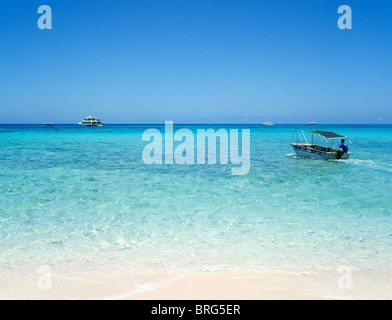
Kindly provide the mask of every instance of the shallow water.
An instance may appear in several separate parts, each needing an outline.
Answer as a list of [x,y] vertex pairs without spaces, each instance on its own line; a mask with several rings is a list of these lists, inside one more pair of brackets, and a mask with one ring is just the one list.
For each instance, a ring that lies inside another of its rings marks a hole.
[[54,128],[42,128],[38,126],[4,125],[0,127],[0,265],[2,271],[20,267],[45,265],[58,266],[76,270],[84,267],[174,270],[229,270],[288,271],[330,269],[345,265],[364,270],[388,270],[392,262],[392,126],[318,126],[310,129],[327,130],[350,136],[352,156],[351,160],[330,162],[297,158],[290,146],[292,134],[310,127],[291,125],[264,127],[255,125],[179,126],[177,128],[236,128],[251,129],[251,170],[246,176],[231,176],[231,166],[213,165],[159,165],[147,166],[142,162],[141,155],[146,142],[142,142],[142,134],[147,128],[156,127],[163,131],[163,126],[109,125],[104,128],[79,128],[75,126],[58,126]]

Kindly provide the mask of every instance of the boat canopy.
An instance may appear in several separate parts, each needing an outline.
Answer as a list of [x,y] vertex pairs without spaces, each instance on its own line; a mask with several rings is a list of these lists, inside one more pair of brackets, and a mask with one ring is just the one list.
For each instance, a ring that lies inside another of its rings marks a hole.
[[344,136],[337,134],[333,132],[321,131],[316,130],[312,131],[306,131],[313,134],[319,134],[326,138],[327,139],[347,138],[348,138],[348,136]]

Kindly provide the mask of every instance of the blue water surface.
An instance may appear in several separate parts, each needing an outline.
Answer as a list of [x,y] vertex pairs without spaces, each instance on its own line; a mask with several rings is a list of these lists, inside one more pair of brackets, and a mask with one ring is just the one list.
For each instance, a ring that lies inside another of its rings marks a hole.
[[297,158],[290,146],[292,134],[310,127],[298,125],[278,125],[270,128],[257,125],[178,125],[175,128],[204,129],[251,129],[251,166],[249,174],[242,176],[231,176],[232,165],[145,165],[142,160],[142,152],[147,143],[142,141],[142,133],[150,127],[164,131],[164,125],[108,125],[103,128],[82,128],[72,125],[58,125],[53,128],[42,128],[38,125],[0,125],[0,268],[4,270],[26,266],[49,265],[61,265],[76,269],[84,267],[174,270],[246,270],[275,271],[332,269],[344,265],[366,270],[389,270],[392,259],[392,126],[320,125],[311,129],[332,131],[349,136],[352,158],[346,161],[326,161]]

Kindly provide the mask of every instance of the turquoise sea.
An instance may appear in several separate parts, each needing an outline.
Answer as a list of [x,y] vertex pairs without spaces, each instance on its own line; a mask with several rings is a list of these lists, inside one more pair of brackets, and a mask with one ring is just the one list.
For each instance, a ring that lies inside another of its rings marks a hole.
[[147,143],[142,141],[142,133],[149,128],[165,129],[158,125],[108,125],[103,128],[80,128],[74,125],[58,125],[53,128],[42,128],[38,125],[0,125],[0,271],[43,265],[58,266],[75,270],[85,267],[104,269],[127,268],[134,270],[215,270],[294,271],[335,269],[343,265],[367,271],[389,271],[392,261],[392,126],[352,125],[319,125],[310,129],[331,131],[350,136],[352,159],[345,161],[325,161],[296,158],[290,144],[292,134],[310,127],[298,125],[278,125],[274,127],[264,127],[257,125],[176,125],[176,128],[205,129],[234,128],[251,130],[251,166],[249,174],[242,176],[231,176],[231,165],[144,165],[141,152]]

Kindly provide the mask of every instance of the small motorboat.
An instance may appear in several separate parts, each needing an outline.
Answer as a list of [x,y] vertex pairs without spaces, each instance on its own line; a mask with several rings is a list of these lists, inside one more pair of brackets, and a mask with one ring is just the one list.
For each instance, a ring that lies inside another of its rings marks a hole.
[[[334,146],[336,146],[336,139],[347,139],[349,136],[343,136],[332,132],[313,130],[315,131],[303,131],[300,133],[294,134],[292,138],[291,145],[298,156],[302,157],[320,159],[324,160],[349,159],[351,155],[351,152],[344,153],[343,151],[334,149]],[[308,140],[306,133],[311,134],[311,138]]]
[[261,125],[268,126],[273,126],[276,124],[273,122],[266,121],[260,124],[263,124]]
[[45,123],[41,126],[44,128],[50,128],[54,127],[54,124],[52,123]]
[[313,125],[317,125],[317,123],[315,122],[308,122],[307,125],[311,125],[309,126]]

